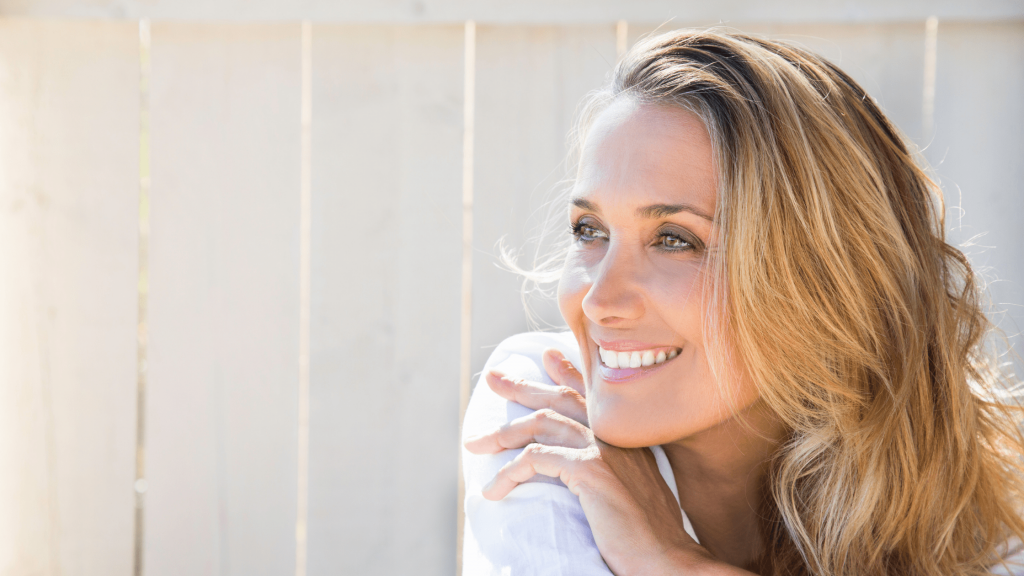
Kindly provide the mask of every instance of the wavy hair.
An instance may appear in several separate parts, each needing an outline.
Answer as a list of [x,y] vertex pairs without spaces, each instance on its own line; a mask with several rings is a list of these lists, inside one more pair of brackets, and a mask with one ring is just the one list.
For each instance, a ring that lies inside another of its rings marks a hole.
[[[977,575],[999,563],[1007,538],[1024,536],[1020,412],[1014,378],[1000,367],[989,337],[996,333],[983,311],[982,289],[965,255],[945,241],[941,189],[927,175],[924,162],[856,82],[830,62],[797,46],[750,36],[702,31],[676,31],[648,38],[634,46],[616,67],[609,85],[589,96],[576,123],[578,150],[592,121],[612,100],[625,97],[656,105],[680,106],[699,115],[711,135],[719,185],[716,215],[719,253],[708,257],[708,286],[713,304],[705,329],[717,378],[729,377],[729,366],[741,365],[758,387],[762,398],[789,429],[788,441],[774,455],[766,482],[762,532],[768,569],[774,574],[858,575]],[[526,274],[534,280],[553,281],[565,250],[558,249]]]

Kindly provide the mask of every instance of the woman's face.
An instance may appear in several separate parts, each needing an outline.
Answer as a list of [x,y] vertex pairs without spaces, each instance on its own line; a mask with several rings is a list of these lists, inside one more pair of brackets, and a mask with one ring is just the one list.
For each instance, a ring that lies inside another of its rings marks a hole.
[[729,404],[712,377],[704,344],[703,323],[706,310],[702,292],[708,250],[713,250],[717,188],[710,137],[697,115],[679,108],[638,103],[622,98],[602,113],[590,128],[582,154],[580,174],[571,196],[571,220],[575,238],[561,277],[558,293],[560,311],[579,341],[587,390],[587,402],[590,424],[598,438],[621,447],[651,446],[689,438],[728,419],[758,399],[754,386],[746,382],[724,383],[734,398]]

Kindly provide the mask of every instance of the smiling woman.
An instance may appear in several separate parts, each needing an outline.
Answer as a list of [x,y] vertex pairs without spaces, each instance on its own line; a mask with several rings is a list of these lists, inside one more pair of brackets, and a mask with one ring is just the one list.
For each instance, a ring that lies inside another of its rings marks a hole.
[[1003,373],[986,346],[991,333],[968,260],[943,238],[941,192],[895,129],[858,85],[833,65],[802,49],[749,36],[675,31],[640,42],[619,64],[609,87],[593,95],[580,118],[579,168],[567,202],[571,235],[551,267],[526,273],[543,279],[558,269],[558,306],[572,333],[564,336],[522,335],[506,341],[495,353],[465,417],[467,516],[464,573],[597,574],[665,574],[970,575],[996,572],[1021,574],[1022,507],[1020,409],[1013,377]]

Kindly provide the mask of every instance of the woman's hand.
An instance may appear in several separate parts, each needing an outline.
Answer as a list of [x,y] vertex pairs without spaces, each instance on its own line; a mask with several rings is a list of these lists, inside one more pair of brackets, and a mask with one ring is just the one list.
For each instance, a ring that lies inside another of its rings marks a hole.
[[519,484],[538,474],[559,478],[578,497],[589,522],[598,548],[612,572],[618,575],[672,573],[685,568],[695,575],[712,566],[710,554],[685,533],[679,505],[659,472],[652,452],[648,449],[623,449],[608,445],[595,438],[588,426],[583,377],[557,350],[546,350],[543,359],[545,368],[558,387],[511,379],[496,371],[488,373],[485,380],[496,394],[537,411],[530,415],[513,421],[497,430],[466,440],[466,449],[477,454],[496,453],[506,449],[525,448],[522,453],[504,467],[482,491],[485,498],[498,501]]

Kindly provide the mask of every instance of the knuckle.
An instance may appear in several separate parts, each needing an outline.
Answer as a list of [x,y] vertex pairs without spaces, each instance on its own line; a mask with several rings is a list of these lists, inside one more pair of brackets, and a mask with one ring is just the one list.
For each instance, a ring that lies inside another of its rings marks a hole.
[[557,420],[557,413],[553,410],[549,408],[543,408],[538,410],[534,414],[534,418],[537,423],[541,423],[547,421],[553,421]]
[[564,400],[578,401],[581,397],[577,391],[567,386],[561,386],[557,389],[557,393],[560,398]]
[[526,458],[534,457],[539,455],[543,453],[544,449],[543,445],[537,443],[533,443],[526,446],[523,451],[523,456]]
[[583,456],[581,460],[588,463],[597,463],[604,464],[600,449],[596,444],[592,444],[583,450]]
[[502,440],[508,437],[513,433],[513,423],[503,425],[491,434],[495,440]]
[[601,457],[599,451],[587,449],[577,463],[581,471],[589,475],[602,475],[607,471],[608,467]]

